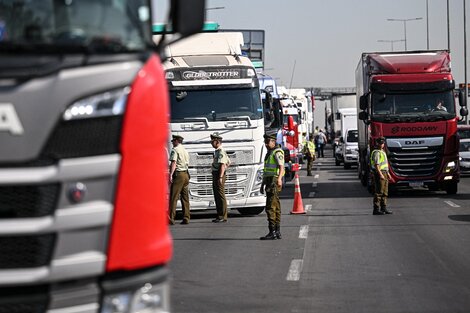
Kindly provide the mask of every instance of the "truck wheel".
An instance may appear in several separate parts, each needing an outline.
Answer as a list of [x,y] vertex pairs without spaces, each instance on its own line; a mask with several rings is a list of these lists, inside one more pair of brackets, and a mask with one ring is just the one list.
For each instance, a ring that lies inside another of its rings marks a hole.
[[351,164],[344,163],[344,169],[350,169],[351,168]]
[[446,186],[446,190],[447,194],[451,195],[455,195],[456,194],[458,189],[458,185],[457,182],[452,182],[454,183],[449,184]]
[[251,207],[249,208],[239,208],[237,209],[241,215],[247,216],[250,215],[257,215],[264,211],[264,207]]

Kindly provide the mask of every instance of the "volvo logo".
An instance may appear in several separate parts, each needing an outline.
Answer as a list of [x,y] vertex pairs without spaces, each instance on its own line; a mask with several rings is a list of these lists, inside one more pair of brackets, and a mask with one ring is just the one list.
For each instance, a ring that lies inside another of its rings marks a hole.
[[9,132],[13,135],[23,135],[24,131],[23,127],[15,110],[13,105],[10,103],[0,103],[0,132],[5,131]]

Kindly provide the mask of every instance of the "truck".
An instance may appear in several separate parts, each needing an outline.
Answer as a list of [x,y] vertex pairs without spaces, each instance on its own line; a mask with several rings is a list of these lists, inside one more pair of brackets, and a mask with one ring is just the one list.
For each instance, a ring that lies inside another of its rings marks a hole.
[[189,184],[190,210],[215,209],[212,187],[211,165],[214,151],[210,143],[210,134],[216,132],[223,138],[223,145],[231,161],[227,172],[226,191],[227,203],[230,210],[237,210],[243,215],[254,215],[263,212],[266,200],[265,195],[260,193],[262,178],[264,157],[266,152],[264,145],[265,121],[258,80],[252,63],[247,57],[242,55],[243,37],[241,33],[220,32],[222,33],[202,33],[168,46],[164,67],[170,92],[171,112],[170,132],[184,136],[184,145],[190,156],[189,167],[190,180]]
[[[391,188],[427,188],[431,190],[444,190],[450,195],[458,192],[459,175],[457,121],[455,98],[453,92],[455,84],[451,71],[450,53],[445,50],[381,53],[362,53],[356,71],[356,87],[357,95],[359,154],[358,175],[363,185],[371,187],[370,154],[374,148],[375,139],[382,136],[386,138],[386,149],[391,177],[390,184]],[[462,98],[460,112],[463,117],[469,113]],[[443,101],[446,110],[437,110],[438,101]]]
[[[21,1],[5,0],[0,2],[5,34],[0,42],[0,312],[85,312],[89,313],[122,312],[170,312],[169,264],[172,254],[172,240],[168,225],[167,174],[168,164],[166,151],[169,107],[167,87],[159,56],[162,46],[158,47],[151,40],[151,2],[142,0],[95,1]],[[174,0],[171,11],[172,29],[182,38],[200,30],[204,19],[204,0],[193,0],[190,7],[184,1]]]
[[338,166],[343,163],[345,170],[356,164],[358,159],[357,142],[357,137],[353,136],[355,131],[357,135],[357,108],[346,108],[336,110],[334,127],[337,138],[335,140],[335,165]]

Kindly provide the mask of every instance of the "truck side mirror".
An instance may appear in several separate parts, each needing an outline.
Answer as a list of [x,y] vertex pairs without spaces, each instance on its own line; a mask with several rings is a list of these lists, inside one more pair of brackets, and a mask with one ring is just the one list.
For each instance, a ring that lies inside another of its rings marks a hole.
[[189,1],[181,0],[173,0],[171,10],[171,19],[172,23],[173,31],[180,34],[183,38],[191,35],[197,33],[201,32],[204,24],[205,14],[205,0],[192,0],[189,5]]
[[462,107],[466,107],[467,103],[467,99],[465,99],[465,92],[462,90],[460,90],[459,93],[458,98],[459,96],[459,105]]
[[360,111],[362,112],[359,112],[358,118],[361,120],[365,121],[368,120],[368,113],[364,111]]
[[465,106],[464,106],[460,108],[460,116],[467,116],[468,114],[468,108]]
[[366,110],[368,107],[368,94],[366,94],[361,96],[360,95],[359,103],[360,101],[359,106],[361,110]]

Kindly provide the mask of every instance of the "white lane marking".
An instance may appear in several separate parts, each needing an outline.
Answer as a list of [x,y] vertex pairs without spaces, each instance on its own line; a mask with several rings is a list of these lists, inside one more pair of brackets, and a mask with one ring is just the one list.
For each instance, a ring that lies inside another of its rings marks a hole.
[[315,192],[310,192],[308,196],[310,198],[316,197],[315,196]]
[[299,234],[299,238],[302,239],[306,239],[308,237],[308,233],[309,227],[308,225],[303,225],[300,227]]
[[460,207],[460,205],[458,205],[451,201],[444,201],[445,203],[452,207]]
[[306,204],[305,207],[305,211],[309,212],[310,211],[312,210],[312,205],[310,204]]
[[317,182],[313,182],[312,184],[312,188],[316,188],[317,186]]
[[314,177],[314,179],[318,179],[319,178],[319,174],[315,174]]
[[302,259],[294,259],[293,261],[292,259],[290,266],[289,271],[286,278],[287,281],[298,281],[300,278],[300,274],[302,269],[303,261]]

